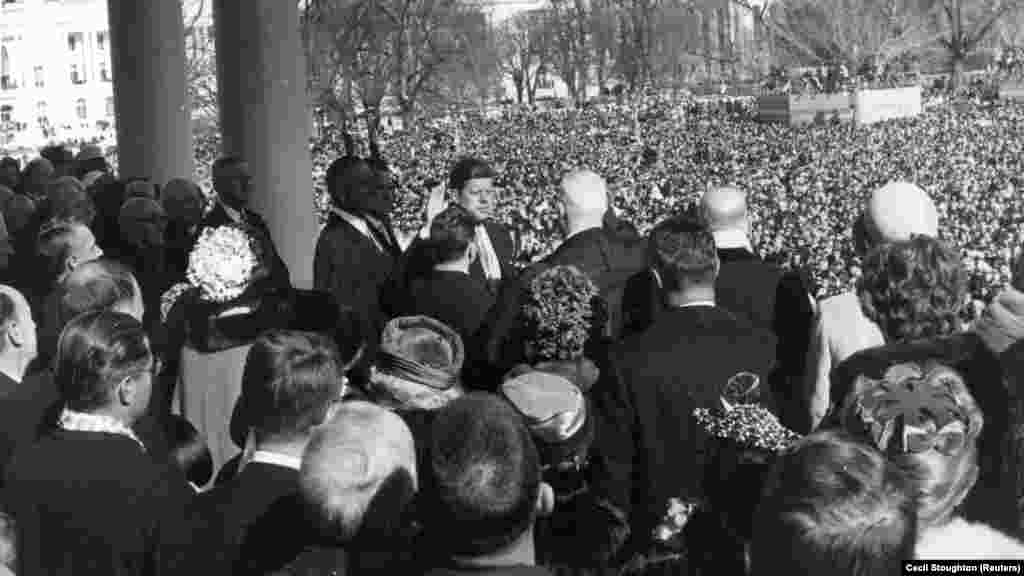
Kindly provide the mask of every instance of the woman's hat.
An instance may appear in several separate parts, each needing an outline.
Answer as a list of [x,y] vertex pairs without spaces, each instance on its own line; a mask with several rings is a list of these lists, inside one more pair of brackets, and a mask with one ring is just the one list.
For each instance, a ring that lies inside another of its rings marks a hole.
[[559,467],[566,464],[581,464],[593,440],[594,428],[585,397],[578,387],[562,376],[548,372],[531,371],[507,380],[502,384],[500,392],[523,417],[539,450],[543,465],[550,467]]
[[462,394],[460,375],[465,356],[464,347],[460,337],[455,331],[441,322],[425,316],[397,318],[388,323],[383,332],[381,346],[370,374],[368,396],[376,403],[398,410],[438,410]]
[[375,364],[377,371],[439,390],[445,390],[457,386],[465,357],[464,347],[459,335],[444,323],[425,316],[398,317],[389,322],[382,333],[380,350]]

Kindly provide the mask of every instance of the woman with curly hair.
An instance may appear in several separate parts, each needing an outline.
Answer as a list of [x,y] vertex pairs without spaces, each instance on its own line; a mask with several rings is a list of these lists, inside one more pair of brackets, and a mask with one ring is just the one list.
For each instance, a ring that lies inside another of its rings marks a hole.
[[978,484],[963,503],[966,520],[985,522],[1006,532],[1016,532],[1019,524],[1015,486],[1017,481],[1011,387],[1002,385],[1006,377],[997,357],[977,333],[961,331],[960,313],[966,301],[966,275],[956,252],[939,240],[923,236],[914,236],[909,241],[877,246],[866,257],[858,291],[865,316],[878,325],[886,339],[885,345],[855,353],[833,369],[830,388],[831,412],[823,422],[823,426],[837,426],[841,421],[840,408],[857,393],[857,384],[861,378],[879,380],[894,366],[901,364],[937,362],[953,368],[961,375],[985,416],[986,424],[978,443]]
[[[520,310],[522,323],[524,360],[535,370],[558,373],[586,391],[596,382],[599,372],[593,361],[587,358],[588,346],[599,342],[605,323],[605,307],[597,287],[589,277],[574,266],[554,266],[540,273],[529,281]],[[523,373],[523,367],[513,368],[514,373]]]
[[967,284],[967,276],[957,252],[943,242],[927,236],[916,236],[907,242],[884,244],[873,249],[865,258],[863,275],[858,284],[858,292],[865,315],[879,326],[888,342],[895,342],[949,336],[960,329],[960,313],[965,303]]

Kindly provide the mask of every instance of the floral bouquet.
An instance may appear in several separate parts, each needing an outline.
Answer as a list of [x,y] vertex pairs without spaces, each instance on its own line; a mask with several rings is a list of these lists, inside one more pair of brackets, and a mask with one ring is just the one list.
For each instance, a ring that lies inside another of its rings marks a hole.
[[196,290],[203,301],[215,303],[229,302],[241,296],[252,283],[260,264],[253,238],[241,227],[228,225],[203,230],[190,254],[186,275],[187,282],[174,285],[161,297],[161,317],[165,322],[172,307],[185,293]]
[[252,281],[259,264],[251,236],[242,229],[234,226],[223,226],[204,229],[190,255],[186,276],[191,285],[198,288],[203,299],[212,302],[222,303],[228,302],[241,296]]

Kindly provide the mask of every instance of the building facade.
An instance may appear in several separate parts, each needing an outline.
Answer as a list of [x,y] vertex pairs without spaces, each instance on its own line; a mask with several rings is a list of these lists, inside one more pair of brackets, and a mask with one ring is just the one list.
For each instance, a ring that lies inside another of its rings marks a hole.
[[[107,0],[0,0],[0,148],[37,148],[51,142],[98,139],[112,144],[115,137],[115,112],[112,55]],[[212,44],[212,19],[209,2],[183,0],[185,18],[199,35],[195,40]]]
[[88,139],[110,133],[114,118],[111,55],[106,4],[103,0],[0,0],[0,147],[36,147],[53,140]]

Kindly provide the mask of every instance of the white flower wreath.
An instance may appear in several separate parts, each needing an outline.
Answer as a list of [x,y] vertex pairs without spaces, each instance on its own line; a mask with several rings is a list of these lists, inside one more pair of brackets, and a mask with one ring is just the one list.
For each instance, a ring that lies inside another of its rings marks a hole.
[[190,284],[199,290],[203,299],[214,302],[228,302],[238,297],[244,292],[251,282],[258,264],[258,260],[253,248],[251,237],[242,229],[232,226],[222,226],[217,228],[208,228],[203,231],[190,254],[186,276]]

